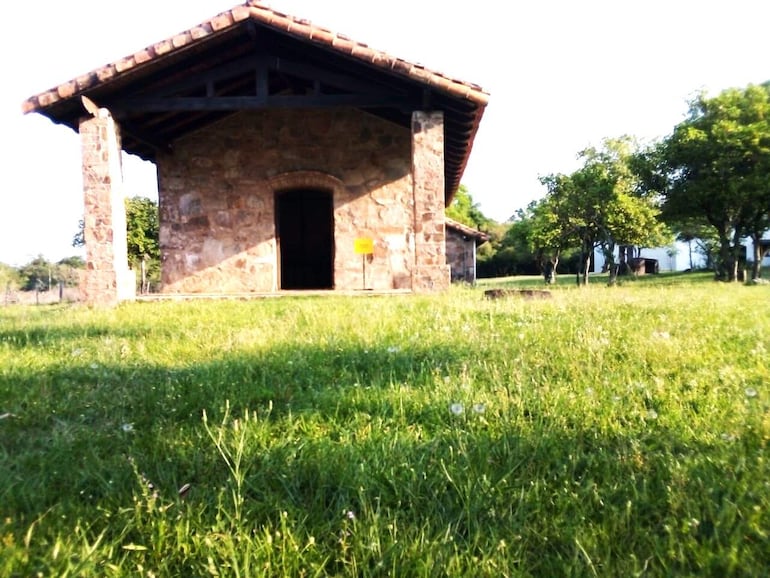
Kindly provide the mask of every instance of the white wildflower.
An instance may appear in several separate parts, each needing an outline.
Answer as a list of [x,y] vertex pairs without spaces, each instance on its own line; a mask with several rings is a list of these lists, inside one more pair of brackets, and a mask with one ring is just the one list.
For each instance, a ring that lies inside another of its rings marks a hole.
[[459,415],[463,414],[464,410],[464,406],[460,403],[452,403],[450,406],[450,410],[452,414],[459,416]]

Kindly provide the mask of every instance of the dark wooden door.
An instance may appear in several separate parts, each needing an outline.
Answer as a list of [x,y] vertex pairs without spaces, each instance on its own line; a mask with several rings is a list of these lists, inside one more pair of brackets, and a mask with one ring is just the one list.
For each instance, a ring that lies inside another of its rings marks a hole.
[[279,194],[276,198],[277,228],[280,256],[280,276],[282,289],[331,289],[333,285],[333,216],[332,194],[323,191],[309,190],[297,190]]

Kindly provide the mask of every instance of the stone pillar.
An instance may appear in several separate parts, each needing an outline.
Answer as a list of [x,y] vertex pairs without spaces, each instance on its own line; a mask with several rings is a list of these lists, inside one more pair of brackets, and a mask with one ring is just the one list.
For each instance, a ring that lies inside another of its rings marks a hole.
[[84,302],[97,305],[116,305],[119,301],[135,299],[135,275],[127,266],[126,217],[122,175],[120,138],[117,124],[106,109],[98,109],[94,117],[80,120],[79,131],[81,137],[84,198],[84,236],[86,251],[86,269],[81,277],[81,297]]
[[450,284],[450,268],[446,261],[445,206],[444,185],[444,130],[443,113],[416,111],[412,113],[412,168],[414,203],[415,262],[412,274],[412,290],[416,292],[429,292],[447,289]]

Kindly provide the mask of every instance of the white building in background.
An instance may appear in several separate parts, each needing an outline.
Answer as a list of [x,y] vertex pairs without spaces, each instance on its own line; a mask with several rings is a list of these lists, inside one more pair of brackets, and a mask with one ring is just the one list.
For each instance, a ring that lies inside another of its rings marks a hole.
[[[641,258],[658,260],[660,272],[672,272],[703,268],[707,265],[705,258],[697,249],[694,242],[690,248],[687,243],[676,242],[667,247],[647,248],[641,249]],[[763,236],[762,243],[764,254],[762,262],[762,267],[770,267],[770,230]],[[593,272],[599,272],[603,270],[605,261],[603,253],[599,250],[595,250]],[[746,260],[750,263],[753,259],[753,243],[751,239],[745,239],[743,244],[746,248]],[[617,260],[618,253],[616,249],[615,255]]]
[[[762,263],[762,267],[770,267],[770,230],[763,235],[761,242],[762,249],[764,249]],[[754,253],[753,248],[753,241],[749,238],[746,242],[746,257],[747,261],[752,261]]]
[[[684,271],[690,269],[696,269],[706,267],[706,261],[704,256],[697,251],[694,242],[690,248],[687,243],[680,242],[676,242],[668,246],[652,248],[642,248],[640,254],[640,258],[657,260],[660,272],[669,272]],[[593,271],[598,272],[603,271],[605,262],[604,256],[601,250],[594,250],[594,264]],[[616,249],[616,259],[618,254]]]

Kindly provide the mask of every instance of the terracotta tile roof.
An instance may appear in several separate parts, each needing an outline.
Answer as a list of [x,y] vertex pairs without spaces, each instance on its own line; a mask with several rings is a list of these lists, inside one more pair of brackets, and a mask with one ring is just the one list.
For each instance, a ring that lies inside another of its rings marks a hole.
[[308,21],[279,12],[252,0],[222,13],[194,27],[145,48],[133,54],[99,68],[27,99],[22,105],[23,113],[38,112],[59,100],[69,98],[126,73],[174,50],[180,50],[242,21],[251,18],[318,44],[322,44],[383,69],[402,74],[435,88],[482,105],[487,105],[489,95],[480,86],[449,77],[416,63],[412,63],[371,48],[365,44],[351,40],[345,36],[315,25]]
[[284,14],[254,0],[223,12],[189,29],[125,57],[33,96],[22,102],[23,113],[37,112],[47,116],[55,122],[64,123],[77,130],[76,111],[80,113],[79,96],[109,89],[115,92],[151,71],[157,71],[159,65],[166,62],[173,63],[250,21],[287,35],[311,46],[345,56],[387,74],[406,79],[468,106],[457,119],[458,129],[447,128],[447,133],[455,129],[458,148],[454,158],[447,161],[446,173],[448,199],[459,185],[481,117],[490,95],[477,85],[453,78],[415,63],[409,62],[368,46],[303,19]]
[[477,244],[482,244],[490,239],[488,234],[463,224],[456,221],[446,216],[445,221],[446,227],[453,229],[468,237],[474,238]]

